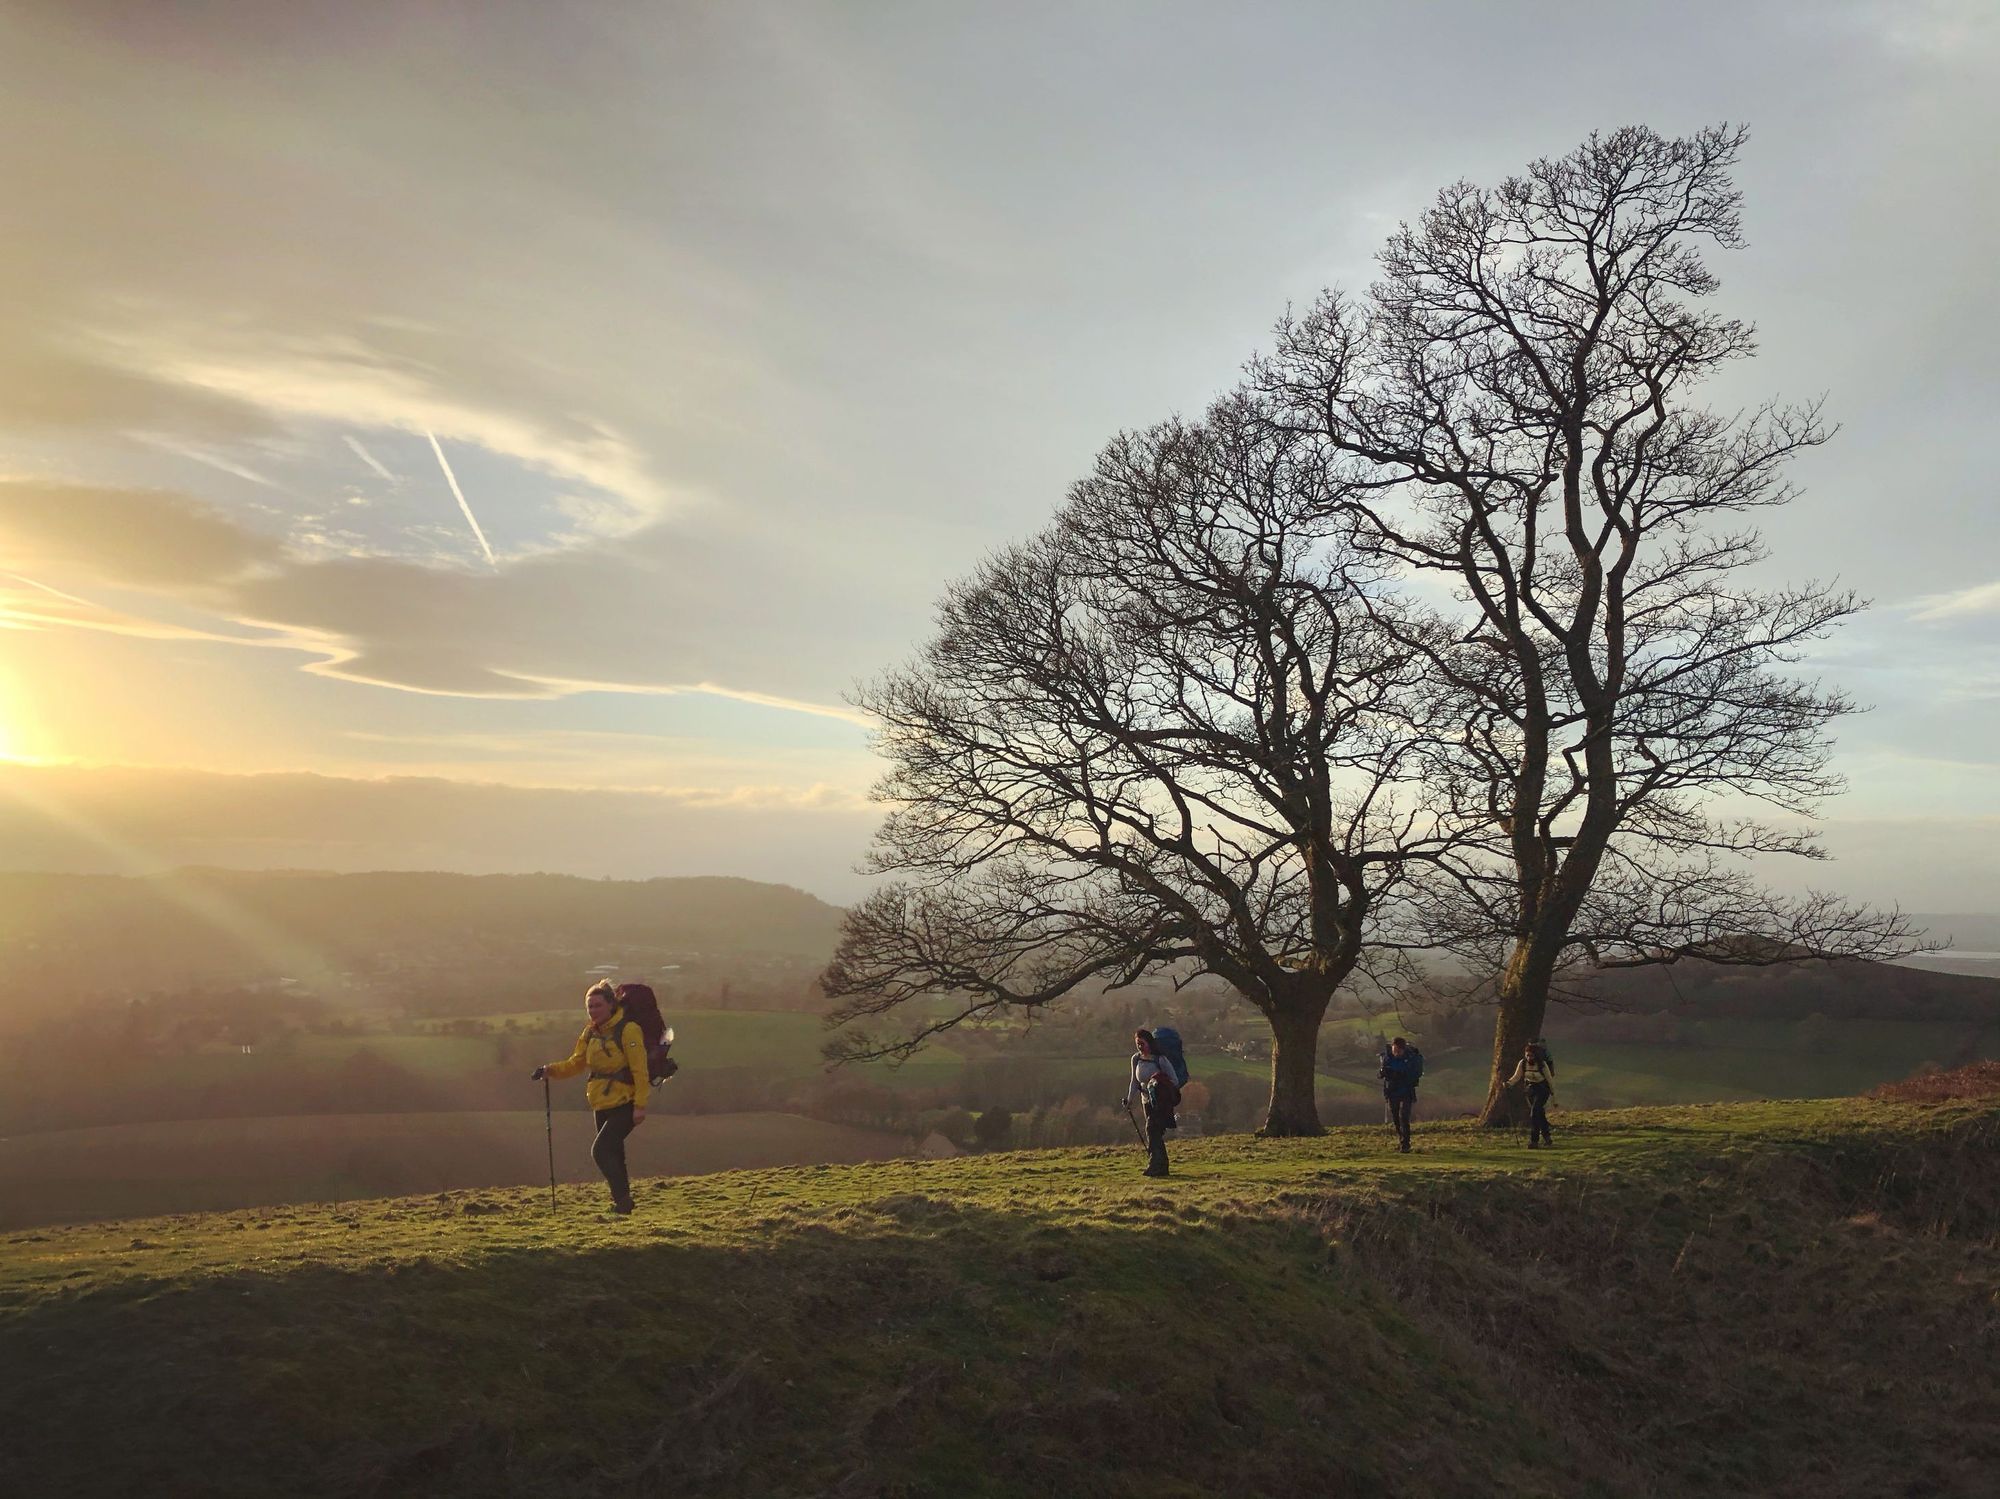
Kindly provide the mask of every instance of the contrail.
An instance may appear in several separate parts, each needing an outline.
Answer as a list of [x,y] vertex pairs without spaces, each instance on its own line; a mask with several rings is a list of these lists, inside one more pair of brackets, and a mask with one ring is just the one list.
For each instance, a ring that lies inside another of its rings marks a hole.
[[343,440],[360,459],[383,479],[394,482],[396,477],[354,436],[343,434]]
[[481,547],[489,564],[497,570],[497,561],[484,533],[465,497],[452,469],[435,435],[427,428],[425,434],[431,445],[450,488]]
[[11,572],[5,575],[19,583],[32,587],[57,598],[89,608],[96,609],[100,607],[88,600],[21,574]]
[[235,477],[284,493],[294,492],[254,469],[219,456],[196,445],[180,442],[157,435],[148,435],[139,439],[149,445],[183,458],[200,463]]

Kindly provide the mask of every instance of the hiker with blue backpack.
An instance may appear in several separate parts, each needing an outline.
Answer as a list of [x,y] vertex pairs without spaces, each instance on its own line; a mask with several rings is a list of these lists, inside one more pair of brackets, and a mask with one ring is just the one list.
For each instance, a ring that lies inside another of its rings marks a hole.
[[597,1123],[591,1156],[610,1188],[613,1213],[626,1216],[634,1210],[625,1151],[626,1137],[645,1120],[653,1082],[671,1074],[676,1065],[666,1055],[672,1032],[665,1032],[653,991],[644,985],[613,986],[607,979],[592,985],[585,998],[588,1021],[568,1058],[535,1067],[530,1079],[545,1082],[589,1072],[586,1094]]
[[1129,1114],[1134,1099],[1143,1099],[1146,1122],[1145,1139],[1149,1162],[1143,1174],[1149,1177],[1165,1177],[1170,1175],[1164,1135],[1176,1126],[1175,1111],[1188,1075],[1179,1033],[1165,1026],[1154,1030],[1140,1029],[1134,1032],[1135,1050],[1131,1059],[1130,1080],[1123,1104]]
[[1380,1055],[1379,1075],[1390,1114],[1390,1121],[1400,1141],[1400,1152],[1407,1153],[1411,1148],[1411,1116],[1423,1067],[1421,1051],[1399,1035],[1391,1041],[1388,1051]]

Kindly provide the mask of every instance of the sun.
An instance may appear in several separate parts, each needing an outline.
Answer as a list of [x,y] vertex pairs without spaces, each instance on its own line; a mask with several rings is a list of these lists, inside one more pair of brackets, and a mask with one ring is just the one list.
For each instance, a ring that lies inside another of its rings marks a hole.
[[0,669],[0,762],[38,763],[41,757],[35,752],[40,746],[24,696],[2,667]]

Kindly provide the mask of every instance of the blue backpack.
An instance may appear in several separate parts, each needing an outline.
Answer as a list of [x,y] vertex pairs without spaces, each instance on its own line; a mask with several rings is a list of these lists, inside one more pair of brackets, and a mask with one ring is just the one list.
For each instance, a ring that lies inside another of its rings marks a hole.
[[1169,1027],[1158,1027],[1152,1031],[1155,1052],[1161,1060],[1169,1064],[1176,1086],[1184,1089],[1190,1076],[1185,1057],[1183,1043],[1176,1029]]

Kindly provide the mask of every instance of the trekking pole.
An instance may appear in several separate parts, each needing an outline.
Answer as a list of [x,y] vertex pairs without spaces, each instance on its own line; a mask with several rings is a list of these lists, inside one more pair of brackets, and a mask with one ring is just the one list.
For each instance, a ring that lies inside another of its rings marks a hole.
[[1124,1102],[1124,1109],[1130,1122],[1135,1130],[1135,1135],[1143,1147],[1150,1149],[1145,1135],[1131,1109],[1131,1102],[1128,1097]]
[[557,1212],[556,1184],[552,1129],[552,1103],[549,1079],[544,1075],[545,1099],[545,1133],[547,1142],[552,1215]]

